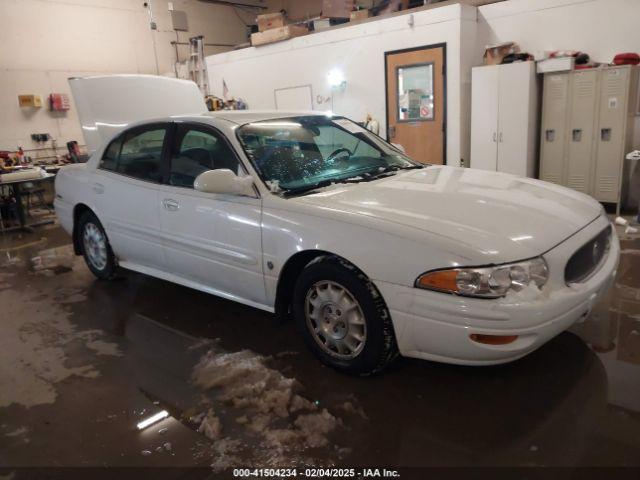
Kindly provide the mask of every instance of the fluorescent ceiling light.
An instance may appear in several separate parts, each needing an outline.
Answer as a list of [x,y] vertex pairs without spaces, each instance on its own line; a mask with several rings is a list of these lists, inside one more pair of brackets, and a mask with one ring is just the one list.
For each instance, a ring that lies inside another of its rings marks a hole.
[[166,410],[162,410],[156,414],[144,420],[137,424],[137,429],[142,430],[153,424],[154,424],[163,419],[169,416],[169,414]]

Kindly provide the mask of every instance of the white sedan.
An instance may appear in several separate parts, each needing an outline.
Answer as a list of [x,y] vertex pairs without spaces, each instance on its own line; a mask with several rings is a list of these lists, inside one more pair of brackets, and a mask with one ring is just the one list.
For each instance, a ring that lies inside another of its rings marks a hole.
[[378,372],[400,355],[466,365],[491,365],[521,358],[586,316],[615,277],[619,255],[619,241],[600,204],[585,195],[545,182],[498,173],[416,163],[391,145],[342,116],[272,112],[225,112],[161,118],[128,125],[95,151],[87,164],[65,168],[57,175],[55,208],[61,224],[72,235],[76,253],[83,255],[90,270],[100,279],[112,279],[119,268],[137,271],[284,316],[292,316],[310,349],[326,364],[357,375]]

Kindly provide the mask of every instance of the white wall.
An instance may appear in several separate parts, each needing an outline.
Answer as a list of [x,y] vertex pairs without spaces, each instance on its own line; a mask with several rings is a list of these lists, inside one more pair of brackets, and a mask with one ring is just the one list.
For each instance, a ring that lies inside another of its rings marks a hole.
[[512,0],[505,2],[478,7],[478,30],[479,34],[476,54],[481,55],[484,45],[497,42],[514,40],[520,44],[522,50],[537,54],[549,50],[579,50],[589,53],[594,60],[601,62],[611,62],[616,53],[640,50],[640,30],[637,25],[640,14],[640,1],[636,0]]
[[[231,95],[245,99],[252,109],[275,109],[274,90],[282,88],[312,84],[315,110],[330,110],[358,121],[369,113],[381,122],[381,131],[385,133],[385,85],[384,52],[439,43],[447,43],[447,89],[448,93],[447,112],[447,159],[450,164],[458,164],[462,155],[461,132],[461,57],[460,52],[462,20],[469,21],[475,26],[475,7],[456,4],[413,13],[414,27],[408,25],[408,14],[326,31],[274,44],[215,55],[207,57],[212,93],[222,96],[222,79],[226,81]],[[327,82],[327,73],[335,68],[342,69],[347,81],[347,88],[342,92],[332,92]],[[332,98],[332,102],[316,102],[318,96]]]
[[[176,38],[172,30],[166,1],[154,0],[152,6],[158,30],[153,32],[149,26],[149,15],[141,0],[0,0],[0,18],[3,22],[0,31],[0,149],[14,150],[20,145],[27,150],[38,149],[29,153],[34,157],[52,155],[51,142],[40,146],[30,139],[30,133],[48,133],[58,141],[59,153],[66,151],[65,143],[69,140],[83,140],[75,109],[65,113],[49,112],[46,107],[39,109],[19,109],[17,101],[18,94],[38,94],[45,100],[49,93],[69,93],[67,77],[111,73],[172,73],[176,59],[175,48],[169,43]],[[253,16],[240,12],[241,20],[230,7],[204,3],[196,0],[173,0],[175,9],[187,11],[190,32],[180,32],[180,41],[187,41],[190,36],[204,34],[206,42],[235,44],[246,41],[246,23],[250,22]],[[208,48],[206,53],[212,54],[229,48]],[[186,47],[180,47],[181,61],[187,57]]]

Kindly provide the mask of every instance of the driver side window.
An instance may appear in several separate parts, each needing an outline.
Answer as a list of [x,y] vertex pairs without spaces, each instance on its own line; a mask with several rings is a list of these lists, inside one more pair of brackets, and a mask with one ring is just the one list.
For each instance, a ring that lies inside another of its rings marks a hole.
[[207,170],[224,169],[229,169],[235,173],[239,173],[239,162],[231,149],[221,137],[205,127],[184,125],[179,125],[175,143],[172,151],[169,181],[169,185],[186,188],[193,188],[196,177]]

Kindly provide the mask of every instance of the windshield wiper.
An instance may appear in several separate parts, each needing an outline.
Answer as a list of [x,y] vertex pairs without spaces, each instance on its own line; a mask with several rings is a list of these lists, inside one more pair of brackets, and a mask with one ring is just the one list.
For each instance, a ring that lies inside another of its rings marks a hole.
[[295,188],[285,189],[283,190],[282,195],[286,197],[297,195],[315,190],[321,188],[329,186],[337,182],[330,180],[323,180],[314,184],[313,184]]
[[361,174],[346,178],[328,179],[312,184],[299,187],[286,189],[285,187],[281,193],[284,197],[288,197],[303,194],[309,192],[335,184],[341,184],[367,182],[378,179],[390,176],[393,173],[402,170],[423,169],[424,165],[409,165],[405,166],[395,165],[390,165],[386,167],[377,169],[373,172],[365,172]]

